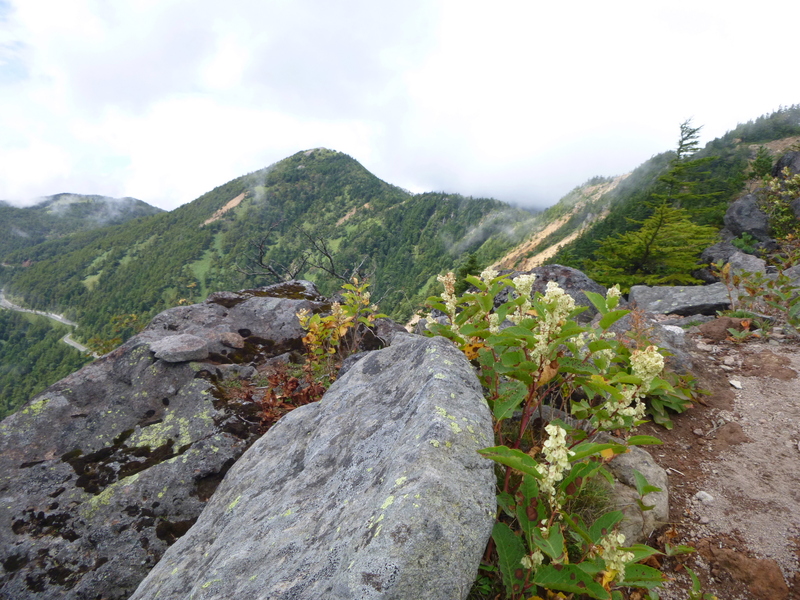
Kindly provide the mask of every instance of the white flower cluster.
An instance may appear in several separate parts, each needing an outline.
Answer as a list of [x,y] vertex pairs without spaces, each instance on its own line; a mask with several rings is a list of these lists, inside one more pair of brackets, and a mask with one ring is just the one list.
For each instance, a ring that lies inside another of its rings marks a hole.
[[602,548],[602,555],[606,565],[606,570],[613,571],[617,574],[615,578],[618,583],[622,583],[624,580],[625,568],[627,563],[633,560],[634,554],[630,552],[619,550],[625,541],[625,536],[617,532],[612,532],[601,538],[600,545]]
[[574,455],[573,451],[568,450],[566,443],[566,431],[558,425],[550,424],[545,427],[548,437],[543,446],[543,454],[548,464],[539,464],[537,468],[544,477],[540,484],[541,488],[549,494],[551,506],[558,504],[555,485],[563,479],[563,474],[570,469],[569,456]]
[[552,314],[556,315],[559,321],[564,320],[575,307],[574,299],[570,296],[554,281],[549,281],[546,287],[546,291],[542,301],[549,303],[555,303],[555,308]]
[[551,307],[537,322],[535,332],[537,341],[530,353],[530,360],[535,363],[540,363],[547,352],[549,343],[557,337],[568,315],[575,307],[574,301],[556,282],[550,281],[547,285],[545,293],[541,301]]
[[489,330],[491,334],[497,334],[500,330],[500,326],[499,315],[495,313],[492,313],[488,315]]
[[645,393],[648,391],[652,382],[662,371],[664,367],[664,358],[658,351],[658,346],[650,345],[643,351],[634,351],[631,356],[632,373],[642,379],[641,390]]
[[523,303],[515,309],[514,313],[507,318],[517,326],[526,316],[528,311],[531,307],[530,298],[533,285],[536,278],[536,274],[530,274],[524,274],[514,278],[513,281],[516,290],[520,297],[524,298]]
[[[450,322],[450,326],[454,333],[458,334],[458,329],[455,324],[457,299],[455,293],[455,276],[453,272],[449,272],[445,275],[438,275],[436,280],[443,284],[444,290],[441,297],[444,302]],[[435,324],[436,320],[431,312],[428,318],[427,326],[430,331]]]
[[622,398],[618,401],[610,400],[605,405],[612,418],[600,421],[599,426],[605,428],[624,427],[624,417],[632,417],[634,421],[644,419],[646,406],[641,400],[649,389],[654,378],[658,376],[663,369],[664,361],[656,346],[651,345],[644,350],[635,350],[630,357],[633,374],[641,378],[643,382],[636,386],[625,386],[622,391]]
[[535,549],[531,555],[525,555],[520,561],[523,567],[532,570],[536,569],[543,563],[544,557],[542,553],[539,549]]
[[621,291],[618,283],[612,287],[607,290],[606,298],[609,299],[615,298],[619,298],[621,295]]
[[497,277],[499,273],[491,267],[488,267],[482,271],[480,275],[480,279],[487,285],[491,283],[491,281]]

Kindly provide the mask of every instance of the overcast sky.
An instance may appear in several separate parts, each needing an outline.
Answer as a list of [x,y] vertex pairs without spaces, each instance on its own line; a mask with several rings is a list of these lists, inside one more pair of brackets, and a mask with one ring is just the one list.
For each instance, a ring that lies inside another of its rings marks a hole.
[[681,122],[691,116],[702,129],[703,144],[751,118],[800,101],[800,85],[794,68],[800,3],[778,0],[765,6],[717,0],[668,1],[415,0],[0,0],[0,198],[20,203],[59,192],[132,196],[168,210],[192,200],[216,186],[304,149],[323,146],[350,154],[381,179],[414,191],[443,191],[498,198],[525,206],[546,206],[591,176],[623,174],[653,155],[675,147]]

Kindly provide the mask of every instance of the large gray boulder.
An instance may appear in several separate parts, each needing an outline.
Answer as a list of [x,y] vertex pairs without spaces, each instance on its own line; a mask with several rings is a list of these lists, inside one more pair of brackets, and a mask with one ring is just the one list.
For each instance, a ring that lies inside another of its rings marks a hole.
[[195,525],[165,555],[132,596],[132,600],[167,599],[365,599],[449,600],[467,597],[493,526],[495,510],[495,481],[493,465],[476,451],[493,443],[491,419],[478,382],[466,358],[445,339],[397,336],[392,347],[370,353],[333,385],[320,402],[294,410],[259,440],[232,468]]
[[[146,330],[114,351],[54,385],[0,424],[0,599],[127,599],[165,550],[193,524],[230,466],[261,435],[258,408],[251,402],[234,402],[224,394],[224,378],[254,373],[254,367],[274,353],[300,348],[303,333],[294,314],[300,309],[321,310],[325,305],[306,299],[274,298],[275,288],[224,296],[233,303],[228,307],[214,301],[170,310],[158,315]],[[196,350],[180,356],[170,338],[177,338]],[[214,356],[214,362],[185,362],[203,355]],[[156,350],[168,352],[162,359]]]
[[[669,485],[667,473],[646,450],[634,446],[625,454],[616,455],[609,463],[607,467],[614,476],[615,481],[611,489],[611,503],[614,508],[623,512],[625,519],[620,523],[619,531],[625,535],[626,544],[645,543],[654,530],[669,522]],[[650,485],[657,487],[660,491],[646,494],[642,500],[646,506],[651,506],[651,510],[642,510],[637,501],[640,499],[636,486],[634,471],[641,473]]]
[[727,288],[722,282],[704,286],[649,286],[639,285],[630,287],[629,302],[646,312],[660,314],[672,314],[684,316],[697,314],[712,315],[717,311],[729,309],[731,303]]
[[783,178],[783,172],[784,168],[788,167],[792,176],[800,172],[800,152],[796,151],[789,151],[779,158],[772,170],[772,176]]
[[748,233],[761,242],[767,242],[771,241],[768,217],[758,206],[757,197],[753,194],[748,194],[731,203],[724,217],[725,229],[731,233],[733,237],[739,237],[744,233]]

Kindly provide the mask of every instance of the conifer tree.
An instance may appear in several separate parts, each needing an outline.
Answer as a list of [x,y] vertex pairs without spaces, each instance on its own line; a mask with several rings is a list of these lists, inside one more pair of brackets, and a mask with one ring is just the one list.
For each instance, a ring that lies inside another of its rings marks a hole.
[[713,227],[696,225],[691,220],[687,210],[673,206],[665,200],[655,207],[652,216],[643,221],[633,221],[642,225],[640,229],[608,238],[602,242],[596,253],[597,259],[588,262],[587,271],[590,277],[607,286],[619,283],[626,293],[633,284],[658,285],[681,285],[699,283],[691,274],[696,267],[698,253],[713,243],[716,237],[716,231]]
[[692,127],[691,118],[680,124],[680,136],[674,157],[671,162],[669,171],[659,178],[663,189],[653,193],[653,197],[659,202],[667,202],[676,207],[687,209],[696,220],[707,220],[703,218],[712,212],[714,200],[722,193],[718,191],[702,193],[697,188],[710,173],[699,169],[716,159],[713,155],[696,159],[691,158],[699,151],[699,133],[703,126]]

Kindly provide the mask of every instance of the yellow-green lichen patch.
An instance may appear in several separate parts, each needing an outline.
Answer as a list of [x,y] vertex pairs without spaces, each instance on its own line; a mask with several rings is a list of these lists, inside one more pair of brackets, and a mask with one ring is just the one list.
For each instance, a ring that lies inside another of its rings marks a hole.
[[143,428],[133,435],[128,443],[131,447],[148,446],[151,448],[156,448],[168,443],[169,438],[175,440],[176,448],[189,444],[193,441],[190,431],[190,424],[188,419],[184,417],[177,417],[175,413],[171,412],[165,416],[162,422],[153,424]]
[[201,587],[202,589],[206,589],[216,582],[218,582],[223,581],[220,579],[213,579],[202,584]]
[[440,373],[437,373],[433,375],[433,378],[438,380],[442,380],[446,379],[446,376],[444,374]]
[[400,486],[402,485],[406,482],[408,478],[404,476],[399,478],[395,481],[395,485]]
[[35,417],[39,415],[50,400],[49,398],[45,398],[33,403],[20,412],[23,414],[30,414]]
[[454,363],[448,359],[444,359],[443,362],[445,365],[452,366]]
[[457,434],[462,432],[462,430],[459,425],[455,422],[451,422],[450,425],[451,428],[454,433]]
[[102,506],[109,505],[112,497],[121,487],[129,486],[138,480],[140,474],[136,473],[117,482],[108,486],[101,493],[94,496],[89,499],[87,508],[83,510],[84,517],[90,517]]
[[394,496],[390,495],[384,502],[381,507],[382,510],[384,510],[392,504],[393,504],[394,500]]
[[436,353],[436,348],[432,347],[428,347],[425,349],[425,353],[428,354],[432,354]]
[[287,517],[294,513],[293,512],[292,509],[288,509],[283,513],[280,515],[283,517]]
[[229,504],[226,510],[228,512],[232,511],[239,503],[241,499],[242,495],[239,495]]
[[440,447],[440,443],[438,440],[432,439],[428,441],[433,447],[438,448]]

